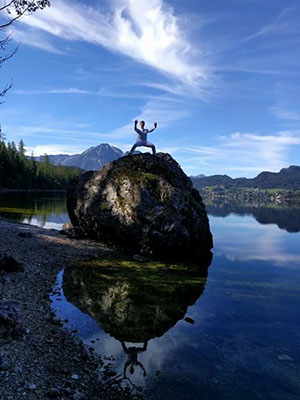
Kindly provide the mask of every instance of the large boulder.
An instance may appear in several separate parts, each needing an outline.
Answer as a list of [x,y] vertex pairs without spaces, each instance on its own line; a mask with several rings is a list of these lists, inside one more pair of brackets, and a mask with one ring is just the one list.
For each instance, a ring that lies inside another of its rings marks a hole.
[[147,153],[135,155],[126,156],[106,165],[99,171],[90,171],[77,178],[67,190],[67,208],[73,226],[78,226],[88,237],[111,244],[120,246],[128,250],[161,258],[196,258],[212,248],[212,237],[209,227],[209,223],[206,211],[198,191],[193,188],[191,181],[185,174],[175,160],[168,154],[160,153],[153,155]]

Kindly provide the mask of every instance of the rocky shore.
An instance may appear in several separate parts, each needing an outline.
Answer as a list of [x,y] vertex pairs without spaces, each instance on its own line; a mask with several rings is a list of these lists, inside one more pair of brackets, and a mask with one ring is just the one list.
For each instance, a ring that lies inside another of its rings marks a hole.
[[[75,400],[118,399],[141,398],[130,392],[130,388],[120,384],[113,371],[88,349],[70,332],[66,331],[51,310],[49,296],[56,279],[57,274],[62,268],[75,259],[81,260],[112,255],[113,251],[102,244],[87,240],[73,240],[62,235],[57,231],[44,229],[24,224],[20,224],[0,219],[0,256],[9,255],[21,265],[20,271],[14,272],[0,271],[0,304],[5,305],[18,314],[17,325],[19,330],[7,337],[0,331],[0,400],[39,399],[71,399]],[[8,316],[4,313],[4,318]]]

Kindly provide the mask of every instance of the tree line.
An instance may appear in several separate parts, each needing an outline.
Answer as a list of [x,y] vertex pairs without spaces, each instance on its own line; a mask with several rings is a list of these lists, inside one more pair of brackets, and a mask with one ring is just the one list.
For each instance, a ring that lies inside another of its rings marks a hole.
[[14,142],[8,142],[6,145],[5,141],[0,139],[0,188],[17,189],[41,189],[45,190],[50,189],[66,189],[71,180],[82,173],[81,169],[70,167],[52,165],[47,154],[44,155],[41,162],[37,162],[34,158],[33,153],[30,158],[25,156],[26,150],[23,140],[19,141],[18,148]]

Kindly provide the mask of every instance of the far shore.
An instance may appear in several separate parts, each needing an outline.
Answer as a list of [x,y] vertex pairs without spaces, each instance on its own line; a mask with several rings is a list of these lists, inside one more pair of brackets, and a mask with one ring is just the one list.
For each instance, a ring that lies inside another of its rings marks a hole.
[[42,192],[40,193],[54,192],[58,192],[65,193],[66,191],[66,189],[16,189],[0,188],[0,194],[3,193],[23,192],[33,193],[37,193]]

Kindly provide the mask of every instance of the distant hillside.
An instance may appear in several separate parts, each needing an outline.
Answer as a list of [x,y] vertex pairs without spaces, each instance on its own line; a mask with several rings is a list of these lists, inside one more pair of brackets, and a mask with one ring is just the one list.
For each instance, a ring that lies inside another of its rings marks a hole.
[[207,177],[203,174],[197,174],[199,175],[191,176],[189,177],[191,178],[200,178]]
[[[61,165],[64,160],[71,157],[70,155],[62,154],[58,155],[48,155],[50,163],[54,165]],[[40,156],[38,157],[34,157],[35,160],[39,162],[43,162],[44,160],[44,156]]]
[[214,175],[206,177],[191,177],[193,184],[196,189],[200,189],[204,187],[213,186],[222,186],[227,189],[246,188],[271,189],[278,189],[276,188],[291,190],[300,190],[300,166],[290,166],[290,167],[281,169],[279,173],[266,172],[262,172],[254,178],[250,179],[244,178],[238,178],[234,179],[226,175]]
[[[105,163],[113,161],[123,156],[124,154],[121,150],[114,146],[110,146],[109,144],[102,144],[90,148],[80,154],[71,155],[66,155],[62,154],[58,155],[49,155],[49,159],[52,164],[57,165],[69,166],[76,167],[80,168],[84,170],[98,170],[102,168]],[[38,161],[42,161],[44,156],[34,158]]]

